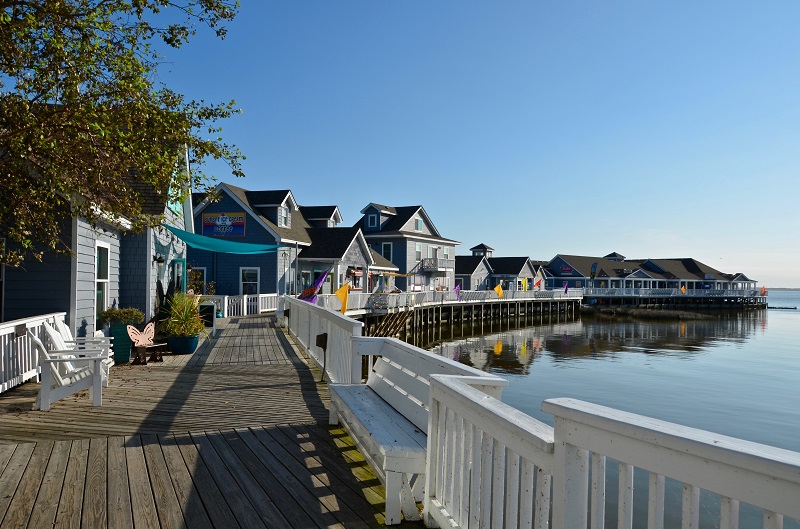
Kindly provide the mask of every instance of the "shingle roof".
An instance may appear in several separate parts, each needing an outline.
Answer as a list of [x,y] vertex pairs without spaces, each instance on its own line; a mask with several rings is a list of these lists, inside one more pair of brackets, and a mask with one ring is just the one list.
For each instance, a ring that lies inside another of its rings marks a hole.
[[[289,241],[296,241],[302,243],[311,243],[308,233],[309,226],[303,217],[300,211],[296,210],[292,211],[290,228],[279,227],[259,212],[255,205],[257,203],[264,203],[251,201],[250,197],[262,198],[273,192],[267,191],[249,192],[241,188],[228,184],[224,184],[233,195],[237,198],[255,215],[265,224],[271,228],[282,240]],[[276,191],[274,196],[285,192],[282,191]]]
[[159,215],[163,214],[169,198],[167,190],[158,191],[153,185],[142,181],[141,176],[141,172],[136,169],[130,169],[127,174],[123,177],[128,185],[138,194],[142,213],[150,215]]
[[493,251],[495,250],[491,247],[483,243],[482,243],[470,248],[470,251],[481,250],[489,251]]
[[316,219],[332,219],[338,206],[300,206],[300,210],[307,220]]
[[300,254],[300,259],[338,259],[343,257],[359,232],[358,228],[339,227],[341,228],[309,228],[308,233],[311,240],[311,246],[302,250]]
[[253,191],[245,190],[250,203],[254,205],[270,205],[279,206],[286,200],[287,196],[291,194],[291,190],[267,190]]
[[484,256],[476,256],[470,255],[461,256],[457,255],[455,258],[455,275],[470,275],[475,272],[479,265],[485,258]]
[[[458,244],[459,242],[439,236],[438,231],[433,234],[421,234],[418,232],[401,230],[417,212],[425,209],[420,205],[414,206],[406,206],[391,208],[394,212],[394,216],[390,217],[383,225],[379,231],[376,231],[366,228],[366,214],[353,226],[361,228],[364,233],[365,237],[376,236],[393,235],[397,234],[414,237],[421,237]],[[436,229],[431,222],[432,230]],[[380,206],[373,203],[370,206]],[[368,205],[362,212],[368,210]]]
[[396,271],[399,271],[399,267],[390,261],[385,258],[379,253],[370,247],[370,250],[374,263],[374,267],[377,268]]
[[[558,255],[576,271],[585,277],[589,277],[593,263],[598,262],[596,277],[623,278],[640,270],[655,279],[678,279],[705,280],[707,274],[715,279],[724,279],[725,277],[721,272],[692,258],[640,259],[628,259],[621,261],[616,261],[598,257],[586,256]],[[554,270],[555,276],[560,271]]]
[[529,259],[528,257],[492,257],[488,259],[494,274],[511,275],[509,274],[517,275],[522,271]]

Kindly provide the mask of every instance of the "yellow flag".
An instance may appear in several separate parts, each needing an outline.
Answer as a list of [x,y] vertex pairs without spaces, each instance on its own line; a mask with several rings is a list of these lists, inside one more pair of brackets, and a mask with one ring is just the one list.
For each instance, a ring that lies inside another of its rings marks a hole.
[[503,348],[503,344],[501,340],[497,340],[494,346],[493,351],[494,349],[494,354],[498,355],[502,353]]
[[497,294],[498,294],[498,298],[503,298],[503,290],[501,284],[498,284],[494,289]]
[[526,278],[524,278],[522,282],[523,284],[523,291],[527,291],[528,289],[528,279]]
[[335,291],[335,294],[342,303],[341,312],[343,314],[346,312],[348,303],[348,296],[350,288],[349,281],[341,287]]
[[682,285],[680,290],[684,295],[686,292],[686,290],[685,285]]

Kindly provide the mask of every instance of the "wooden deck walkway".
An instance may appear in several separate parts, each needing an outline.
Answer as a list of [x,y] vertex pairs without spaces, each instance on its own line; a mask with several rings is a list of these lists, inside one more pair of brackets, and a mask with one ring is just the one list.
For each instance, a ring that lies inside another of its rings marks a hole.
[[0,528],[81,527],[89,528],[254,527],[374,527],[382,525],[384,490],[342,429],[327,427],[328,388],[319,382],[319,373],[305,364],[269,315],[226,320],[218,337],[203,343],[194,355],[165,356],[165,362],[140,366],[123,365],[112,368],[110,387],[103,389],[103,406],[94,409],[86,396],[74,396],[57,402],[49,412],[31,411],[39,384],[27,384],[0,396]]

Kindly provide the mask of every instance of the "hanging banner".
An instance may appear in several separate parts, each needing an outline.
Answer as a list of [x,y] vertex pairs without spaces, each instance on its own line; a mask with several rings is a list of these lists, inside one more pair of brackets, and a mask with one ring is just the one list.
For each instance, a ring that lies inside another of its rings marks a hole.
[[245,237],[245,212],[220,212],[218,213],[202,213],[202,235],[214,237]]

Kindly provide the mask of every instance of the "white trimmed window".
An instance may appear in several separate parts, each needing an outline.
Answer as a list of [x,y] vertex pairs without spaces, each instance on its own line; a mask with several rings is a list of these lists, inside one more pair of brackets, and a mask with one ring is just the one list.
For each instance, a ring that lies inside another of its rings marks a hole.
[[278,207],[278,227],[284,227],[289,228],[291,223],[291,218],[289,212],[289,207]]
[[95,301],[96,325],[95,330],[102,328],[102,322],[99,314],[108,308],[109,298],[109,287],[110,267],[109,263],[110,253],[110,244],[97,241],[96,246],[95,275],[96,290]]
[[392,261],[392,243],[390,242],[384,242],[381,246],[381,255],[386,259],[390,261]]
[[377,214],[369,214],[367,217],[367,227],[372,228],[374,228],[378,226],[378,218]]
[[443,255],[444,259],[449,259],[450,257],[449,252],[450,254],[450,248],[446,247],[444,247],[443,250]]
[[260,268],[246,268],[242,267],[240,270],[240,295],[259,295],[260,273]]
[[420,232],[424,231],[423,230],[423,223],[422,219],[416,218],[415,221],[415,231]]
[[422,252],[421,243],[416,243],[415,246],[415,257],[416,261],[420,261],[422,258]]

